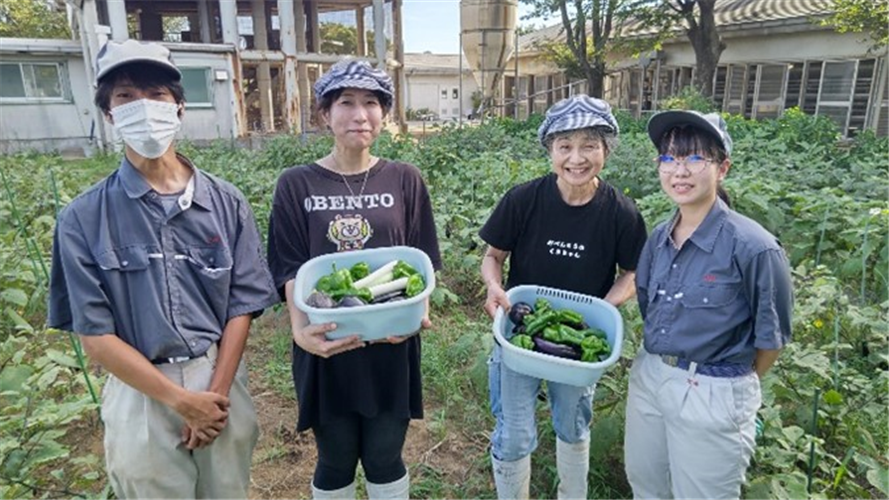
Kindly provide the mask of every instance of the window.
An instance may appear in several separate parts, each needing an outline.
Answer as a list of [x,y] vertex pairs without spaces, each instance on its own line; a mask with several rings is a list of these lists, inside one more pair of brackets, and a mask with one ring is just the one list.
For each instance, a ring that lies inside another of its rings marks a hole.
[[63,83],[64,67],[63,63],[1,63],[0,68],[0,99],[4,100],[33,101],[43,102],[48,101],[62,102],[68,100],[66,87]]
[[843,135],[847,134],[856,74],[856,61],[845,61],[841,62],[825,62],[821,74],[821,85],[816,114],[825,115],[833,119],[840,128]]
[[757,119],[768,118],[777,118],[783,109],[786,65],[761,65],[759,68],[759,79],[756,100],[756,104],[754,112]]
[[441,89],[441,99],[445,99],[445,101],[448,97],[448,93],[447,89]]
[[726,94],[725,111],[735,114],[739,114],[743,108],[744,104],[745,83],[746,75],[746,67],[742,65],[731,65],[729,69],[729,75],[727,79],[727,87]]
[[452,91],[452,99],[456,100],[459,99],[459,89],[457,88],[453,88]]
[[185,91],[186,107],[212,107],[213,105],[209,78],[210,68],[180,68],[182,75],[181,81]]

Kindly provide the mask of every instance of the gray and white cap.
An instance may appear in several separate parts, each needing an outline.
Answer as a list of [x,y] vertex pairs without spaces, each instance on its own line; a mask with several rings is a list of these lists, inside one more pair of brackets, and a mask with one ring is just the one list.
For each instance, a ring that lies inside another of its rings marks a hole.
[[358,88],[382,93],[387,102],[380,103],[387,107],[391,107],[394,94],[394,86],[392,80],[385,71],[374,68],[366,61],[353,59],[346,59],[335,64],[315,82],[313,88],[317,97],[321,97],[334,90],[348,88]]
[[728,132],[726,123],[719,113],[711,113],[705,114],[691,110],[670,110],[655,114],[648,121],[647,128],[649,136],[654,144],[658,146],[664,135],[674,127],[689,125],[696,127],[713,136],[723,147],[727,155],[731,156],[733,142]]
[[128,39],[122,42],[108,41],[100,50],[97,56],[96,67],[96,81],[99,82],[113,70],[124,65],[135,63],[147,63],[169,72],[177,82],[181,79],[181,72],[173,62],[170,50],[158,43]]
[[602,126],[610,129],[615,135],[619,135],[619,126],[611,111],[611,107],[606,101],[584,95],[577,95],[560,101],[552,106],[546,113],[545,119],[538,129],[538,140],[546,147],[545,140],[547,136],[559,132]]

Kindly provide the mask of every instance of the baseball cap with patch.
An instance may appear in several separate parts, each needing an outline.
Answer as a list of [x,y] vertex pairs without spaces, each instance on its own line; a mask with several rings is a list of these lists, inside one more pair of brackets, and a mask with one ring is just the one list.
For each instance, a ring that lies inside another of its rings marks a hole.
[[181,80],[181,72],[173,62],[169,49],[157,43],[132,40],[127,40],[122,42],[108,41],[99,51],[96,63],[96,81],[99,82],[113,70],[125,65],[135,63],[145,63],[153,65],[170,73],[176,81]]
[[733,143],[727,129],[727,124],[719,113],[711,113],[705,114],[690,110],[670,110],[655,114],[648,121],[647,128],[649,135],[655,146],[659,144],[665,133],[676,126],[690,125],[694,126],[713,136],[723,147],[727,155],[731,155]]

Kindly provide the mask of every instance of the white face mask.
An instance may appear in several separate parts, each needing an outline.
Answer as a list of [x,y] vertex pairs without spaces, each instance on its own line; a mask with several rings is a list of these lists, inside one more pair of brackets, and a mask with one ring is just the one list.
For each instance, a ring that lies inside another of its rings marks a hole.
[[114,128],[128,146],[141,156],[152,159],[162,156],[168,149],[180,127],[181,123],[178,117],[179,108],[178,104],[145,99],[140,99],[111,109]]

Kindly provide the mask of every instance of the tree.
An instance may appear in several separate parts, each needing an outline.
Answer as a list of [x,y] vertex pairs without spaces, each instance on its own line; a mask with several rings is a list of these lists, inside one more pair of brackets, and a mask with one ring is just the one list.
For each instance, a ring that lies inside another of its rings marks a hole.
[[871,51],[884,47],[889,43],[889,25],[887,21],[889,17],[889,3],[885,0],[835,0],[834,8],[836,12],[831,17],[823,21],[822,24],[832,26],[840,33],[849,32],[866,34],[866,40],[872,41]]
[[36,38],[58,38],[71,39],[71,34],[67,19],[66,13],[58,9],[55,2],[44,0],[0,0],[0,36],[7,37]]
[[713,97],[713,80],[721,54],[725,50],[726,45],[719,35],[716,27],[714,9],[716,0],[665,0],[665,4],[681,16],[687,24],[686,33],[694,49],[696,60],[696,69],[693,85],[700,91],[702,95],[709,98]]
[[607,47],[612,36],[616,18],[621,16],[621,7],[628,0],[520,0],[525,4],[534,8],[525,18],[549,18],[558,16],[561,21],[568,51],[560,50],[556,43],[550,42],[540,44],[541,51],[570,73],[574,72],[585,79],[588,85],[588,93],[593,96],[601,97],[603,93],[606,68],[605,56]]
[[[346,24],[331,22],[321,22],[319,31],[321,43],[320,52],[328,54],[345,55],[357,55],[357,28]],[[375,32],[371,30],[367,30],[365,34],[367,54],[368,57],[374,58],[376,53],[375,40]],[[386,44],[387,48],[391,46],[391,41],[387,39]]]

